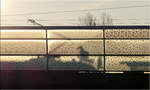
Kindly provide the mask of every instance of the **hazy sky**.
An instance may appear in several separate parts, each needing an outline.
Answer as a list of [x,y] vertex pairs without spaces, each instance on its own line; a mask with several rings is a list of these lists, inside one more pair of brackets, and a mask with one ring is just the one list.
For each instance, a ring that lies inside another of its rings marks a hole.
[[[84,16],[89,12],[94,15],[99,19],[100,19],[102,13],[105,12],[109,13],[112,17],[114,20],[114,24],[148,24],[149,20],[150,12],[149,7],[141,7],[127,8],[106,10],[86,11],[77,12],[57,13],[48,13],[46,12],[66,11],[75,10],[94,9],[113,8],[117,7],[121,7],[136,6],[148,5],[150,4],[150,0],[1,0],[1,24],[4,25],[32,25],[31,23],[27,22],[27,19],[31,18],[37,20],[37,22],[38,22],[44,25],[77,25],[79,17],[83,17]],[[26,14],[24,15],[19,15],[21,14]],[[45,14],[40,14],[43,13]]]

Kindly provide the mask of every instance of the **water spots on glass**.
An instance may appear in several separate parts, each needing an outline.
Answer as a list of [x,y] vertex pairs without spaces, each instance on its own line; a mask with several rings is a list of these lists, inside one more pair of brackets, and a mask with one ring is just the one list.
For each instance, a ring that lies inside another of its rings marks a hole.
[[[78,30],[49,30],[48,33],[48,38],[59,39],[69,39],[67,40],[48,40],[48,49],[49,55],[52,54],[64,54],[69,55],[76,54],[80,55],[83,54],[86,56],[49,56],[48,69],[51,70],[104,70],[104,61],[103,56],[87,56],[90,54],[104,54],[104,49],[103,40],[99,38],[103,38],[103,30],[82,30],[84,31]],[[150,41],[147,39],[143,39],[146,38],[150,38],[150,31],[148,30],[142,30],[140,29],[136,30],[126,29],[128,30],[123,29],[119,30],[119,29],[115,30],[106,30],[105,33],[106,43],[105,41],[106,49],[106,54],[114,54],[112,55],[120,54],[131,55],[136,54],[145,55],[150,54]],[[37,39],[39,38],[45,38],[45,31],[43,30],[2,30],[1,33],[1,37],[2,39],[11,38],[25,38],[22,40],[1,40],[0,50],[1,48],[1,54],[26,54],[30,55],[35,54],[45,54],[46,56],[46,39],[44,40],[39,40]],[[149,71],[150,65],[150,57],[148,56],[106,56],[106,70],[110,70],[133,71]],[[47,57],[45,56],[0,56],[1,69],[8,70],[46,70]],[[29,38],[36,39],[38,40],[33,40],[25,40]],[[88,40],[74,40],[76,39],[90,39]],[[124,39],[116,39],[118,40],[111,39],[113,38],[122,38]],[[124,38],[131,38],[127,40]],[[136,37],[136,40],[130,40],[130,39],[135,39]],[[137,39],[137,38],[143,38],[138,40]],[[68,40],[71,39],[73,40]],[[101,40],[96,40],[99,39]]]
[[48,38],[103,38],[103,31],[101,30],[81,30],[83,31],[79,30],[49,30],[48,33]]
[[111,71],[116,71],[114,70],[123,71],[149,71],[150,69],[150,56],[106,56],[106,61],[107,59],[106,64],[106,70]]
[[46,70],[46,59],[47,61],[46,57],[42,56],[41,55],[39,59],[38,56],[0,56],[1,62],[1,64],[0,69],[3,70]]
[[106,40],[106,53],[109,54],[129,54],[127,55],[136,54],[142,54],[140,55],[146,54],[150,54],[150,49],[149,44],[150,46],[150,41],[148,40]]
[[0,45],[1,50],[1,54],[45,54],[46,53],[45,42],[46,41],[31,40],[1,40],[1,47]]
[[49,57],[49,70],[101,70],[99,71],[103,70],[104,67],[103,56],[62,56],[58,57],[54,56],[50,56],[52,57]]
[[[49,70],[101,70],[99,71],[103,70],[104,65],[103,58],[102,56],[49,56],[49,61],[48,66],[49,64]],[[1,64],[0,68],[3,70],[44,70],[46,69],[47,57],[43,56],[38,57],[36,56],[2,56],[0,57],[1,59]]]
[[105,33],[106,33],[105,36],[106,34],[105,38],[150,38],[150,30],[145,30],[143,29],[139,30],[141,29],[136,30],[128,29],[129,30],[121,29],[119,30],[106,30]]
[[56,40],[51,42],[51,40],[49,40],[49,54],[87,54],[85,53],[90,54],[101,54],[105,53],[103,51],[103,41],[101,40],[68,40],[70,41],[66,40]]
[[22,38],[45,38],[45,31],[43,30],[3,30],[2,29],[0,38],[12,38],[10,39],[15,38],[19,38],[17,39]]

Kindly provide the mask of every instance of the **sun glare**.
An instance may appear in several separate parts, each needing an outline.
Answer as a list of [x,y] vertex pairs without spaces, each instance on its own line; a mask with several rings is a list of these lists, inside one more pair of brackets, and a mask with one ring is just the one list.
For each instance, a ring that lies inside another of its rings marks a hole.
[[4,12],[5,8],[5,0],[0,0],[0,7],[2,12]]

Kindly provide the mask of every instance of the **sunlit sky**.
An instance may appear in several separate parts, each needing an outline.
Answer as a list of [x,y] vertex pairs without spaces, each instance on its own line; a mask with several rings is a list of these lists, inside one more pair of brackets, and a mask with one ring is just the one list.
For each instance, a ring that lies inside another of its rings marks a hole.
[[113,21],[114,24],[119,24],[117,25],[124,24],[148,24],[150,20],[149,21],[150,12],[149,7],[137,7],[127,8],[115,9],[99,10],[74,12],[56,13],[51,13],[54,12],[78,10],[93,9],[97,9],[112,8],[119,7],[138,6],[148,5],[150,4],[150,0],[1,0],[1,25],[33,25],[30,23],[26,21],[29,19],[34,19],[38,22],[44,25],[78,25],[79,21],[78,22],[79,17],[82,17],[86,15],[86,13],[90,12],[91,14],[95,16],[100,20],[101,15],[104,11],[105,12],[111,15],[114,20]]

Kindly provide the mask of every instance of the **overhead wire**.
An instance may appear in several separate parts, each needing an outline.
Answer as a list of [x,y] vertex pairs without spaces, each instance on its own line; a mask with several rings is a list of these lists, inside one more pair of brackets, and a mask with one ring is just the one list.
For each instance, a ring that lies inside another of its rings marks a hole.
[[2,15],[3,16],[18,16],[31,15],[38,15],[47,14],[51,14],[64,13],[78,12],[91,11],[95,11],[99,10],[97,11],[102,10],[112,10],[119,9],[130,8],[143,7],[149,7],[150,5],[139,5],[135,6],[130,6],[118,7],[104,8],[88,9],[79,10],[75,10],[61,11],[56,11],[46,12],[42,12],[28,13],[24,13],[16,14]]

